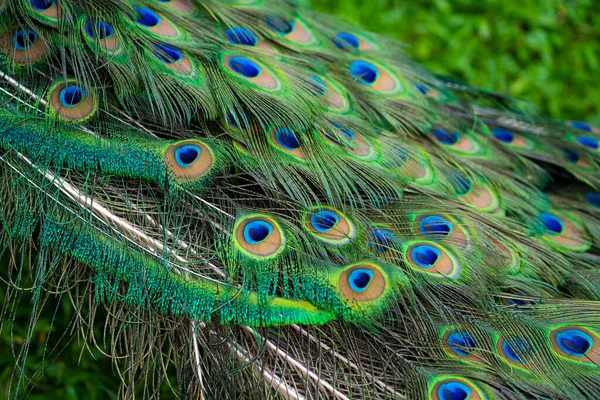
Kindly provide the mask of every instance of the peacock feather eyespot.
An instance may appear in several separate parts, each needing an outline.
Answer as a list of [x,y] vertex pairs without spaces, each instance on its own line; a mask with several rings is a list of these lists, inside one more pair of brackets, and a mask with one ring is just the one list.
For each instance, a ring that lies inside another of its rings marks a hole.
[[451,150],[465,154],[476,156],[485,153],[485,149],[472,137],[470,135],[462,134],[458,131],[445,129],[440,127],[437,127],[432,130],[433,136],[438,143]]
[[306,156],[302,147],[303,147],[299,141],[296,134],[290,129],[286,127],[272,128],[269,142],[276,148],[284,152],[292,155],[297,158],[301,160],[305,160]]
[[14,33],[12,37],[12,43],[13,47],[17,50],[26,50],[32,47],[38,38],[38,34],[34,30],[28,29],[21,29]]
[[327,78],[315,75],[305,81],[308,91],[319,100],[318,101],[330,111],[338,113],[344,113],[349,110],[350,106],[348,97],[340,85]]
[[592,137],[588,136],[584,136],[578,135],[576,138],[577,142],[583,146],[589,149],[595,150],[599,150],[600,144],[597,138]]
[[591,246],[591,240],[581,220],[575,215],[564,210],[548,210],[550,211],[540,213],[539,216],[540,223],[544,230],[542,238],[545,242],[560,249],[578,252],[587,251]]
[[246,56],[235,54],[226,54],[223,58],[223,65],[226,70],[235,76],[247,82],[271,92],[278,92],[282,90],[283,85],[279,77],[265,65],[257,60]]
[[473,250],[474,244],[472,233],[465,227],[461,226],[455,218],[448,214],[433,212],[425,212],[411,216],[412,226],[412,232],[417,236],[422,237],[437,242],[450,244],[456,248],[460,248],[463,253],[469,253]]
[[45,43],[36,31],[28,28],[22,28],[12,32],[8,32],[0,38],[0,47],[2,50],[15,65],[27,65],[41,60],[47,55],[48,49]]
[[337,47],[342,50],[349,50],[353,51],[359,49],[361,44],[360,39],[356,36],[350,33],[344,32],[338,32],[334,37],[333,41],[336,46]]
[[423,235],[432,240],[440,240],[445,238],[449,236],[453,231],[454,225],[447,220],[444,216],[438,215],[427,215],[419,219],[419,232]]
[[434,379],[430,385],[430,393],[429,398],[432,400],[483,400],[486,398],[483,392],[479,388],[469,381],[463,378],[443,376]]
[[279,16],[270,16],[265,19],[266,25],[273,31],[281,35],[281,36],[285,36],[293,32],[295,28],[295,21]]
[[87,93],[85,89],[79,86],[75,85],[68,85],[61,89],[59,96],[59,100],[62,107],[74,107],[81,103],[86,97]]
[[177,47],[167,43],[160,42],[152,44],[151,55],[165,67],[175,73],[187,78],[196,77],[194,65],[187,54]]
[[96,38],[100,40],[105,40],[111,37],[115,34],[115,31],[111,24],[105,21],[98,20],[93,23],[88,20],[84,23],[85,31],[89,38],[94,39]]
[[282,38],[286,39],[286,41],[299,45],[305,46],[317,44],[319,41],[312,32],[306,23],[298,18],[290,19],[280,16],[275,15],[266,17],[264,21],[268,29],[277,34]]
[[[511,297],[510,295],[504,295],[501,299],[502,303],[510,308],[515,311],[527,311],[531,309],[539,303],[535,300],[528,298]],[[529,297],[526,293],[519,291],[515,293],[520,296]]]
[[416,241],[404,244],[404,261],[412,268],[416,270],[438,278],[446,277],[451,279],[455,279],[459,278],[462,270],[462,266],[460,262],[454,254],[445,248],[434,242]]
[[551,345],[555,353],[564,358],[574,361],[578,361],[584,363],[600,365],[600,337],[594,332],[582,326],[576,326],[568,325],[554,328],[549,333]]
[[511,131],[504,129],[492,129],[491,132],[492,136],[503,145],[511,147],[516,149],[527,150],[533,147],[532,143],[525,138],[521,135]]
[[356,293],[360,293],[366,290],[369,286],[372,280],[374,274],[371,270],[364,268],[358,268],[353,270],[350,274],[348,279],[348,283],[351,289]]
[[593,133],[600,134],[600,128],[583,122],[577,121],[568,121],[567,124],[568,125],[580,131]]
[[416,264],[420,267],[426,269],[430,269],[436,264],[439,259],[441,255],[440,250],[432,246],[424,245],[419,245],[411,249],[411,257]]
[[134,14],[127,14],[128,18],[138,26],[149,32],[158,36],[167,37],[172,39],[181,37],[183,34],[175,24],[160,14],[149,8],[142,6],[133,6]]
[[152,51],[155,57],[161,62],[165,64],[169,64],[176,63],[180,61],[184,58],[183,52],[178,48],[174,46],[164,43],[157,43],[153,45],[153,49]]
[[272,225],[265,221],[261,220],[256,220],[251,222],[246,225],[243,232],[245,241],[251,245],[256,245],[263,242],[270,236],[273,231]]
[[544,226],[546,235],[555,236],[561,234],[564,230],[564,225],[561,219],[557,216],[551,213],[547,212],[540,213],[540,218]]
[[512,132],[507,130],[501,129],[492,129],[491,134],[498,140],[504,143],[508,144],[512,143],[515,139],[515,134]]
[[251,119],[249,115],[242,111],[237,110],[234,112],[230,112],[226,114],[224,121],[227,127],[234,131],[246,133],[247,129],[250,127],[250,123]]
[[320,136],[328,143],[344,149],[351,155],[365,161],[371,161],[377,157],[377,149],[373,143],[362,135],[344,126],[334,123],[333,126],[334,130],[330,132],[320,132]]
[[258,46],[259,41],[255,34],[248,29],[243,27],[233,27],[226,29],[225,34],[226,39],[232,44],[238,45],[251,46]]
[[584,198],[589,202],[589,204],[597,208],[600,208],[600,192],[590,191],[589,191],[584,194]]
[[150,9],[145,7],[139,6],[134,6],[133,8],[136,14],[133,18],[136,23],[144,27],[148,28],[152,28],[158,26],[161,22],[161,17],[157,13]]
[[52,8],[56,6],[56,0],[30,0],[30,4],[33,9],[37,11],[47,11]]
[[233,239],[236,247],[245,254],[254,258],[265,259],[277,256],[285,248],[285,238],[280,226],[274,219],[268,216],[260,214],[252,214],[238,218],[235,223]]
[[433,134],[437,141],[442,144],[448,146],[452,146],[456,144],[460,139],[460,133],[455,131],[454,132],[450,131],[440,128],[436,128],[433,130]]
[[379,68],[372,64],[366,61],[360,60],[353,60],[350,65],[350,73],[355,81],[365,86],[371,86],[378,80],[380,73]]
[[378,226],[374,226],[371,230],[371,237],[368,242],[369,248],[377,254],[383,254],[389,251],[394,248],[394,244],[398,239],[395,233],[388,229]]
[[463,197],[470,193],[473,187],[473,184],[471,180],[463,174],[456,171],[452,172],[452,184],[455,190],[455,194],[459,197]]
[[463,330],[449,329],[444,332],[442,342],[445,350],[449,355],[471,363],[483,364],[484,362],[481,358],[476,355],[477,344],[471,335],[471,334]]
[[327,92],[327,88],[325,83],[322,78],[321,78],[317,76],[312,76],[307,80],[305,81],[309,90],[310,90],[315,97],[320,97],[324,96]]
[[562,149],[565,161],[575,166],[580,167],[584,169],[593,169],[594,165],[589,162],[586,158],[581,156],[578,152],[572,149],[566,148]]
[[176,149],[175,154],[175,158],[177,162],[180,167],[185,168],[190,167],[198,158],[200,156],[201,150],[199,146],[194,144],[185,145],[180,147]]
[[373,41],[362,35],[354,34],[347,32],[342,31],[335,34],[332,39],[333,42],[337,48],[350,52],[361,51],[368,51],[376,49],[378,47]]
[[526,339],[519,337],[505,338],[499,337],[496,344],[496,350],[503,360],[511,365],[519,368],[526,369],[523,358],[530,354],[532,349],[531,344]]
[[250,155],[251,156],[254,154],[246,144],[242,142],[237,140],[233,140],[234,145],[237,150],[246,155]]
[[58,26],[58,19],[61,12],[61,8],[59,2],[56,0],[24,0],[29,7],[32,12],[32,16],[37,19],[41,22],[53,26]]
[[202,178],[208,174],[214,165],[215,159],[211,148],[202,141],[190,139],[173,143],[166,150],[164,154],[165,163],[177,181],[194,181]]
[[368,262],[361,262],[345,267],[340,276],[338,283],[340,291],[345,299],[350,301],[362,303],[375,301],[383,296],[386,292],[387,283],[388,278],[378,265]]
[[300,144],[291,129],[287,128],[277,128],[275,131],[275,135],[277,142],[283,147],[289,150],[296,150],[300,148]]
[[356,229],[354,223],[346,216],[334,208],[328,207],[316,207],[306,212],[304,218],[304,228],[315,237],[319,240],[331,245],[338,246],[350,243],[356,237]]
[[67,80],[69,81],[56,83],[50,90],[48,98],[48,107],[51,113],[65,119],[73,121],[83,121],[93,116],[97,110],[97,102],[95,92],[87,89],[80,85],[74,80]]
[[350,61],[348,72],[353,80],[367,89],[381,94],[390,95],[394,95],[404,93],[405,87],[400,76],[396,73],[392,73],[390,69],[374,61],[360,58],[355,58]]
[[391,151],[388,151],[387,157],[382,162],[383,166],[390,169],[404,177],[408,177],[415,180],[415,182],[421,185],[426,185],[432,182],[434,178],[434,172],[431,166],[428,158],[425,152],[419,149],[419,151],[412,154],[410,154],[405,150],[397,146],[392,146]]

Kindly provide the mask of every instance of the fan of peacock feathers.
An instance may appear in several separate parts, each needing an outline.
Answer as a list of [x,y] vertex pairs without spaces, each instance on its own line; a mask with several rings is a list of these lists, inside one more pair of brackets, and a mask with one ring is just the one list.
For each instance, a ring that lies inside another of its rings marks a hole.
[[[10,255],[9,291],[2,314],[4,330],[16,322],[12,312],[22,290],[32,293],[30,325],[49,296],[69,297],[78,313],[70,335],[79,334],[91,346],[105,346],[124,384],[119,395],[130,399],[141,385],[145,396],[155,398],[168,370],[176,370],[174,389],[182,398],[391,399],[447,400],[596,398],[600,392],[600,283],[598,245],[600,231],[599,129],[583,123],[549,121],[521,102],[431,74],[404,56],[398,44],[285,1],[235,0],[5,0],[0,2],[0,157],[1,241],[4,255]],[[16,372],[10,392],[16,397],[31,384],[23,373]],[[27,343],[14,352],[19,364],[27,357]],[[101,339],[93,336],[94,325],[103,324]],[[96,318],[98,307],[105,311],[106,320]]]

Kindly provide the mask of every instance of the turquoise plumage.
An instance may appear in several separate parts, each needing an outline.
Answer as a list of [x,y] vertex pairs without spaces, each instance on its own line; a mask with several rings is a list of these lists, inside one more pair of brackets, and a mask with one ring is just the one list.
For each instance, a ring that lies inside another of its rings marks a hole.
[[[430,73],[403,55],[400,44],[285,1],[255,0],[5,0],[0,2],[0,243],[11,264],[3,273],[8,291],[0,329],[10,329],[12,308],[24,289],[32,293],[30,326],[49,295],[69,297],[78,311],[75,323],[87,343],[103,343],[124,383],[119,396],[131,399],[141,386],[145,397],[154,398],[169,372],[178,376],[171,389],[183,398],[392,399],[458,400],[596,398],[600,388],[600,224],[599,129],[584,123],[549,121],[523,102]],[[17,372],[7,393],[16,399],[29,389],[28,376]],[[29,351],[26,344],[15,353],[21,366]],[[93,337],[93,324],[104,324],[103,339]],[[105,321],[98,321],[96,310],[108,310]]]

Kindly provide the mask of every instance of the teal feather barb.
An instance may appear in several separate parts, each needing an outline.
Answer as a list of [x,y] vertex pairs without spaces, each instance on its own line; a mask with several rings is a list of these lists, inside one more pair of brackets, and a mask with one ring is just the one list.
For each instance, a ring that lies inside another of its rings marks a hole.
[[[31,294],[31,326],[49,296],[71,299],[77,312],[73,331],[112,357],[123,382],[119,396],[131,399],[141,386],[145,397],[154,397],[172,369],[178,378],[171,388],[182,397],[218,398],[357,399],[431,399],[442,400],[595,398],[600,390],[600,284],[598,243],[600,238],[600,129],[583,123],[551,121],[523,102],[429,73],[404,55],[398,43],[286,2],[259,0],[230,1],[14,0],[0,2],[0,244],[10,265],[1,272],[8,288],[0,330],[22,323],[11,311],[25,292]],[[22,371],[29,345],[14,345],[16,367],[7,393],[15,399],[30,390],[34,382]],[[104,323],[103,340],[94,339],[94,322]]]

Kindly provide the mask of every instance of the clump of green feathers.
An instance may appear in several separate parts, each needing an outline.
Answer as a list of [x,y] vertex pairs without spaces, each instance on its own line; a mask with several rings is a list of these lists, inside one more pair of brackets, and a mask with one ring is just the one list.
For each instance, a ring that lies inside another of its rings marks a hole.
[[[114,371],[122,378],[121,398],[131,398],[141,385],[146,398],[156,398],[168,371],[175,370],[178,382],[171,387],[181,398],[388,399],[470,400],[499,399],[592,399],[600,393],[600,157],[600,129],[584,123],[550,121],[526,103],[430,73],[405,56],[400,44],[282,0],[0,0],[0,247],[11,263],[1,274],[9,290],[1,315],[0,329],[12,329],[14,305],[23,290],[31,293],[31,325],[48,297],[69,297],[78,313],[71,332],[114,359]],[[16,367],[7,395],[18,399],[33,382]],[[13,348],[16,364],[24,365],[28,344]],[[102,339],[93,337],[93,324],[104,324]]]

